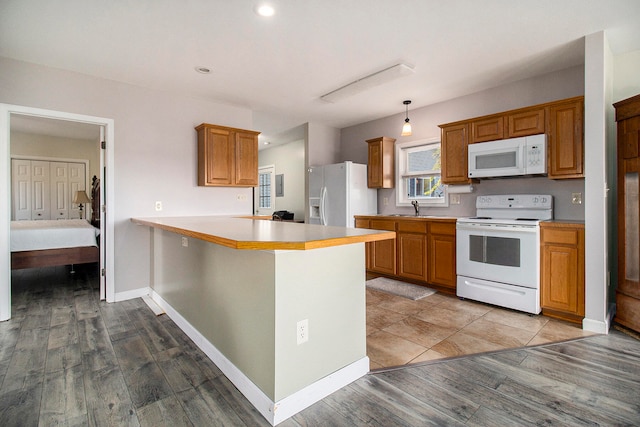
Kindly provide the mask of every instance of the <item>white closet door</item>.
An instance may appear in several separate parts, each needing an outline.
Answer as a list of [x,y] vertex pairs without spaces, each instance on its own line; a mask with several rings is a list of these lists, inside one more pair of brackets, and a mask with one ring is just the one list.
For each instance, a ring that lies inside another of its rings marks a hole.
[[31,220],[31,203],[32,199],[31,194],[31,160],[12,159],[12,220]]
[[50,219],[50,162],[46,161],[31,161],[32,175],[32,215],[31,219],[36,220],[41,220]]
[[50,162],[51,182],[50,198],[51,204],[51,219],[69,219],[69,208],[70,204],[69,187],[68,164],[64,162]]
[[[68,198],[70,207],[69,212],[69,218],[73,219],[80,218],[79,205],[73,204],[72,202],[77,191],[86,190],[86,186],[85,163],[68,163],[68,172],[69,178],[68,182],[69,194]],[[88,214],[90,207],[89,203],[88,205],[83,205],[83,218],[90,218],[90,214]],[[86,195],[90,197],[90,193]]]

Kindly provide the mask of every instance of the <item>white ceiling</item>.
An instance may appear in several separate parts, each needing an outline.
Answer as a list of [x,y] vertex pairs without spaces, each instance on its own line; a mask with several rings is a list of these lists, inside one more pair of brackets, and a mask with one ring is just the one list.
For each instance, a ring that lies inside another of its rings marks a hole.
[[[1,0],[0,5],[0,56],[21,60],[137,85],[246,107],[254,110],[254,127],[268,139],[305,122],[317,122],[340,128],[404,112],[403,100],[412,99],[411,110],[524,78],[584,63],[583,36],[605,29],[614,55],[640,49],[640,0],[268,0],[277,10],[272,18],[262,18],[253,12],[260,0],[131,0],[127,1],[83,0]],[[414,73],[335,103],[322,102],[319,97],[348,83],[400,62],[414,67]],[[193,69],[198,66],[209,67],[213,73],[204,76]]]

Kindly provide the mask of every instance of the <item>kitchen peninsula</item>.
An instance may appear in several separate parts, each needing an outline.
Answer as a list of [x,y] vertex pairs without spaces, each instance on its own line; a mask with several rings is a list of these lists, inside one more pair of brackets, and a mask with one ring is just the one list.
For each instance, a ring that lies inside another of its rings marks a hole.
[[133,218],[132,222],[151,228],[151,296],[214,362],[270,423],[275,425],[367,373],[370,366],[366,353],[365,286],[365,243],[395,238],[394,232],[213,216],[201,217]]

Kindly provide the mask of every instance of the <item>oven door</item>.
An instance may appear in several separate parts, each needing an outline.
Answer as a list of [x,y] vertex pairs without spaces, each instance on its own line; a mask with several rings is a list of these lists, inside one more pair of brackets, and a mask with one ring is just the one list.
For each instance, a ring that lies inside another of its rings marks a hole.
[[502,224],[464,223],[458,222],[456,237],[457,252],[456,257],[458,275],[474,278],[532,288],[539,288],[539,227],[534,225],[528,226]]

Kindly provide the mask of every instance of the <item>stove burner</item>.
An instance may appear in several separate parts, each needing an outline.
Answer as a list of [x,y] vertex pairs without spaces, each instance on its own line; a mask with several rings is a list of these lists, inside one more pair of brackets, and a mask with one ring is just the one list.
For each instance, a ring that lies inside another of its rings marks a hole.
[[517,218],[514,220],[519,221],[538,221],[538,219],[534,218]]
[[472,219],[492,219],[492,217],[480,216],[475,217],[469,218]]

